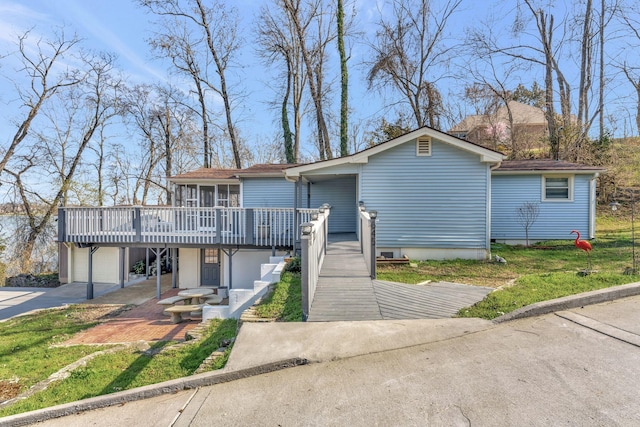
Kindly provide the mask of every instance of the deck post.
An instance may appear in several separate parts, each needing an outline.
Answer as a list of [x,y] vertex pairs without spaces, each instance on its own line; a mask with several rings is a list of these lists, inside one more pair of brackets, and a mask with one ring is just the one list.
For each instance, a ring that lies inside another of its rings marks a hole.
[[222,236],[222,213],[220,209],[216,208],[215,211],[215,225],[216,233],[214,241],[215,244],[220,244],[222,240],[221,238]]
[[59,207],[58,210],[58,242],[65,242],[67,241],[66,236],[66,212],[64,208],[65,207]]
[[149,248],[145,248],[145,254],[146,258],[145,267],[145,280],[149,280],[150,275],[149,274],[149,269],[150,271],[149,265],[150,259],[149,252]]
[[309,263],[310,265],[309,256],[310,236],[304,235],[301,240],[304,244],[301,245],[301,287],[302,309],[302,313],[303,321],[307,321],[309,314],[310,306],[309,299],[310,283]]
[[231,248],[228,249],[228,251],[223,248],[221,250],[224,254],[228,256],[229,260],[229,271],[228,276],[229,280],[228,287],[226,287],[230,290],[232,289],[233,279],[233,255],[239,251],[239,249],[236,249],[235,251]]
[[299,234],[300,232],[299,227],[300,223],[299,206],[299,189],[301,181],[300,176],[296,181],[294,185],[294,222],[293,226],[294,230],[293,243],[294,251],[294,255],[298,255],[299,241]]
[[254,243],[254,228],[255,230],[254,223],[254,211],[251,207],[250,209],[246,209],[246,214],[245,218],[246,220],[244,234],[245,232],[245,239],[246,244],[251,245]]
[[376,225],[377,211],[369,211],[370,216],[371,238],[371,279],[375,280],[376,278]]
[[359,235],[360,247],[360,253],[364,253],[363,242],[363,235],[362,237],[363,228],[362,224],[363,222],[363,218],[359,215],[358,214],[359,220],[359,226],[360,231]]
[[160,300],[161,298],[161,270],[162,266],[161,259],[162,250],[161,248],[157,248],[156,255],[156,265],[157,287],[157,299]]
[[135,241],[139,243],[142,239],[141,238],[141,227],[142,229],[141,220],[141,216],[140,207],[135,207],[134,210],[133,226],[135,231],[136,231]]
[[98,247],[88,246],[88,269],[87,292],[87,300],[90,300],[94,298],[93,270],[93,265],[92,261],[94,252],[100,248]]
[[172,267],[172,288],[177,288],[177,258],[178,250],[177,248],[173,248],[171,249],[172,253],[171,259]]
[[123,288],[125,287],[125,248],[120,246],[119,251],[119,275],[120,287]]

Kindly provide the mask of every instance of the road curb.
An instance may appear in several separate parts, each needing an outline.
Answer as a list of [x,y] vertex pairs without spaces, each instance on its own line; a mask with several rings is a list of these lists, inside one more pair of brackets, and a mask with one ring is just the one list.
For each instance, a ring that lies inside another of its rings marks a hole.
[[24,426],[47,420],[75,414],[91,410],[113,406],[166,394],[229,382],[249,377],[277,371],[284,369],[308,364],[309,360],[301,358],[290,358],[249,368],[232,371],[223,370],[204,373],[128,390],[69,403],[11,416],[0,418],[0,426]]
[[631,296],[640,295],[640,282],[637,282],[628,284],[592,291],[528,305],[519,309],[501,316],[492,321],[498,323],[524,318],[538,316],[558,311],[562,311],[570,309],[614,300]]

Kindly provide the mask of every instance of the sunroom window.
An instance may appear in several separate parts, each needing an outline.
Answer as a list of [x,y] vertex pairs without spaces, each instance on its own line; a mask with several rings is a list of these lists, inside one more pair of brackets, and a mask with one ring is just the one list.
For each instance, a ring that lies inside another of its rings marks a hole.
[[573,197],[572,190],[572,181],[571,177],[543,177],[543,201],[571,201]]

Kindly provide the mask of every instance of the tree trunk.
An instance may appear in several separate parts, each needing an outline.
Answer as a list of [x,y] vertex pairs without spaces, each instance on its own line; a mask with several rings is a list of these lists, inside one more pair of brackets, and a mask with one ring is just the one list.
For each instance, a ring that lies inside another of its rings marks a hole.
[[344,13],[342,0],[337,0],[337,38],[341,69],[341,96],[340,119],[340,157],[348,155],[348,78],[347,57],[344,44]]
[[[172,176],[173,166],[173,156],[171,142],[172,133],[171,118],[171,112],[168,106],[165,106],[165,113],[164,124],[160,121],[164,135],[165,149],[165,173],[167,177]],[[166,195],[167,205],[172,205],[172,192],[170,187],[168,183],[166,185]]]
[[316,78],[321,78],[321,76],[314,76],[314,67],[311,56],[306,46],[304,32],[299,21],[298,10],[291,4],[290,0],[284,0],[284,5],[293,23],[300,46],[301,52],[305,66],[310,93],[314,104],[316,116],[316,122],[318,129],[318,147],[320,159],[323,160],[332,158],[328,130],[323,112],[322,98],[322,94],[316,83]]
[[284,98],[282,102],[281,114],[283,133],[285,154],[286,162],[289,164],[294,164],[297,160],[294,151],[291,129],[290,128],[288,116],[288,103],[291,90],[292,70],[291,60],[287,57],[285,58],[287,65],[287,81]]
[[218,50],[214,45],[212,36],[210,26],[216,24],[207,20],[207,12],[204,7],[201,0],[196,0],[200,16],[200,23],[206,34],[207,45],[216,65],[216,71],[220,80],[220,88],[219,92],[223,100],[227,125],[227,129],[231,143],[235,166],[237,169],[242,168],[242,164],[239,149],[239,143],[234,124],[231,115],[231,105],[225,75],[226,65],[221,62]]

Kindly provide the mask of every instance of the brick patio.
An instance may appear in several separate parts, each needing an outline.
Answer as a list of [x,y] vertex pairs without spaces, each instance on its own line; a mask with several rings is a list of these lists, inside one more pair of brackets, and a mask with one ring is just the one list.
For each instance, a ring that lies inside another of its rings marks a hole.
[[[118,316],[77,334],[64,344],[70,345],[93,344],[128,343],[142,341],[164,341],[171,340],[184,341],[186,332],[196,327],[202,319],[186,320],[178,324],[171,323],[170,317],[162,313],[164,307],[157,305],[157,299],[152,298],[132,309],[122,313]],[[162,293],[162,298],[176,295],[180,289],[170,289]]]

